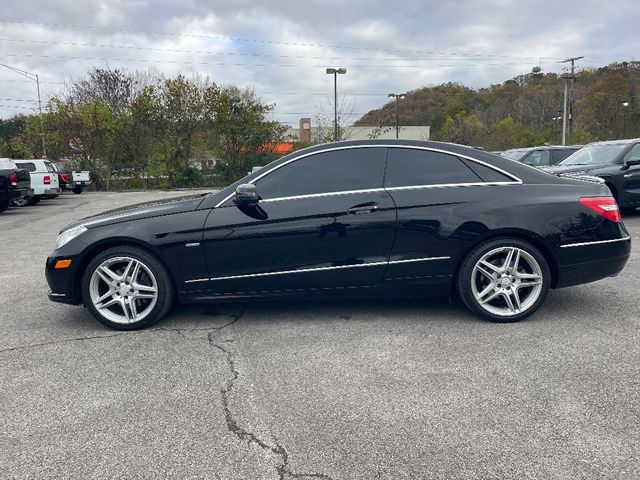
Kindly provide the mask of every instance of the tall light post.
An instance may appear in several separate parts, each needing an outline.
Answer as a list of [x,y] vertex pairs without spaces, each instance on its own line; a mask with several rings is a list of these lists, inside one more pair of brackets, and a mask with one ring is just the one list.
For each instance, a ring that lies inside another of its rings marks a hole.
[[39,78],[38,74],[28,72],[12,66],[1,63],[0,62],[0,66],[4,67],[17,73],[36,82],[38,99],[39,120],[40,124],[41,135],[42,153],[43,157],[46,157],[46,147],[45,143],[42,116],[42,107],[40,89],[39,82]]
[[622,137],[623,139],[626,138],[626,125],[627,107],[629,106],[629,102],[628,101],[624,101],[623,103],[622,101],[623,113],[623,133]]
[[334,142],[339,140],[338,119],[337,108],[338,110],[337,101],[337,74],[346,74],[347,72],[346,68],[326,68],[326,74],[334,75]]
[[400,138],[399,137],[399,100],[407,98],[406,97],[406,93],[401,93],[397,94],[395,93],[391,93],[387,96],[390,98],[395,98],[396,102],[396,139]]

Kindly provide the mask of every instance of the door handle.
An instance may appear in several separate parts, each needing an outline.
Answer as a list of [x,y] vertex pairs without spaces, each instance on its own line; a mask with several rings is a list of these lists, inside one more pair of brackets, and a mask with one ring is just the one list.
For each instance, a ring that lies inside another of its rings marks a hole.
[[353,214],[357,214],[370,213],[377,210],[379,205],[375,204],[368,204],[366,205],[360,205],[352,207],[348,209],[348,213]]

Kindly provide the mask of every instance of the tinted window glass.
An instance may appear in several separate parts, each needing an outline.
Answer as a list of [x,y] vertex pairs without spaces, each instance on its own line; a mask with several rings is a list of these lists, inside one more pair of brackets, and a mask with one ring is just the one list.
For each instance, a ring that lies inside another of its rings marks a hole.
[[553,150],[551,153],[551,160],[552,164],[556,164],[576,151],[576,149],[567,149],[563,150],[557,149],[559,150]]
[[550,166],[550,154],[549,150],[536,150],[521,160],[524,164],[536,167],[541,166]]
[[34,172],[36,171],[36,167],[34,163],[30,162],[16,162],[16,164],[19,168],[28,170],[30,172]]
[[386,187],[395,187],[421,185],[431,185],[455,183],[474,183],[483,181],[459,159],[455,156],[441,153],[422,150],[389,148],[385,182]]
[[54,170],[53,165],[49,162],[44,162],[45,167],[48,172],[54,172]]
[[385,148],[353,148],[320,153],[300,159],[282,167],[256,182],[257,189],[260,196],[265,199],[292,196],[378,188],[382,186],[385,157]]
[[640,158],[640,144],[636,144],[631,149],[630,151],[625,154],[624,159],[625,162],[630,159],[633,158]]
[[490,182],[513,182],[514,179],[480,163],[465,160],[465,164],[475,172],[483,181]]

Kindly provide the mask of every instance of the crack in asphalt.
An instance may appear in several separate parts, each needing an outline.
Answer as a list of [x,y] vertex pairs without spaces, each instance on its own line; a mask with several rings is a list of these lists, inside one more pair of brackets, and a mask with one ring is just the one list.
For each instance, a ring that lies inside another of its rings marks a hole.
[[43,342],[0,349],[0,353],[23,350],[40,347],[73,342],[117,337],[122,336],[130,336],[161,331],[174,332],[182,335],[186,332],[193,332],[204,331],[208,332],[215,331],[217,332],[237,322],[244,313],[244,309],[238,314],[230,315],[233,320],[219,327],[185,328],[180,328],[158,327],[149,330],[131,331],[120,332],[112,334],[99,335],[95,335],[54,340],[47,342]]
[[232,352],[223,346],[215,342],[215,337],[220,331],[229,326],[238,322],[244,315],[246,309],[244,309],[230,322],[208,333],[207,338],[210,345],[222,352],[230,372],[230,376],[227,380],[224,388],[220,390],[222,407],[228,430],[238,437],[241,441],[245,441],[249,444],[255,444],[261,448],[281,457],[281,463],[276,468],[279,480],[284,480],[288,478],[294,479],[315,478],[326,480],[333,480],[330,476],[320,473],[296,473],[291,471],[289,467],[289,458],[288,451],[273,437],[273,445],[264,440],[254,433],[240,426],[239,422],[232,412],[230,402],[230,395],[236,381],[240,376]]
[[[182,335],[186,332],[206,331],[209,344],[223,353],[231,376],[227,379],[225,388],[221,389],[221,399],[224,415],[228,430],[234,434],[241,440],[257,445],[262,449],[270,451],[281,458],[281,462],[276,468],[279,480],[313,478],[325,480],[332,480],[331,476],[320,473],[295,473],[290,470],[288,451],[274,437],[272,445],[255,434],[241,427],[231,409],[229,398],[236,381],[240,376],[232,352],[223,346],[215,342],[215,336],[224,329],[239,322],[245,314],[247,306],[234,315],[230,315],[232,319],[228,322],[218,327],[188,328],[180,328],[158,327],[148,330],[120,332],[109,335],[96,335],[70,338],[0,349],[0,353],[22,350],[52,345],[82,341],[111,338],[123,336],[130,336],[161,331],[172,332]],[[230,343],[235,340],[225,340],[224,343]]]

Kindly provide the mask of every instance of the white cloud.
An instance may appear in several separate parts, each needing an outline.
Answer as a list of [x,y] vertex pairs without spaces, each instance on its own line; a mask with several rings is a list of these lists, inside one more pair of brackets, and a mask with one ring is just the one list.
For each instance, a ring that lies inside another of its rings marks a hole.
[[[411,0],[396,4],[380,1],[309,1],[305,2],[194,0],[84,0],[80,9],[76,0],[24,0],[19,3],[2,3],[0,12],[0,61],[41,75],[43,95],[56,94],[62,82],[81,77],[91,65],[143,70],[152,67],[168,75],[198,73],[219,83],[253,87],[267,101],[277,103],[275,119],[297,122],[298,112],[311,116],[332,96],[332,78],[324,73],[326,66],[346,66],[349,74],[339,77],[339,89],[356,112],[365,112],[386,102],[386,94],[451,80],[480,88],[528,71],[541,60],[545,71],[560,71],[557,60],[575,54],[587,56],[582,65],[600,65],[613,61],[632,59],[640,46],[635,24],[640,12],[640,4],[630,0],[611,0],[604,6],[596,0],[538,1],[511,1],[507,0],[442,2]],[[0,116],[5,117],[34,106],[35,84],[5,69],[0,69]]]

